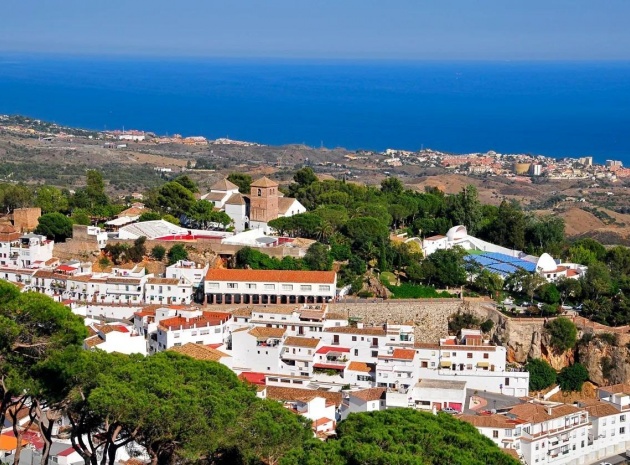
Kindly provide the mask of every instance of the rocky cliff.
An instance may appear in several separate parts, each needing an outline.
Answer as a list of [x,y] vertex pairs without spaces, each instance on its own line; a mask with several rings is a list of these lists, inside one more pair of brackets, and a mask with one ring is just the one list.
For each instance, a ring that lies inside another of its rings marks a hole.
[[630,382],[630,350],[625,346],[620,346],[609,338],[593,337],[588,337],[583,339],[583,343],[579,344],[576,352],[578,360],[587,368],[591,381],[600,386],[614,384]]

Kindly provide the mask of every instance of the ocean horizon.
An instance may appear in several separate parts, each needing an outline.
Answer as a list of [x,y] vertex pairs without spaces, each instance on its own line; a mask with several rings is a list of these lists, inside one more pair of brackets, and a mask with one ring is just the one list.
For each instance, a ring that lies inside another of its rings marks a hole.
[[454,153],[489,152],[538,154],[553,157],[593,156],[598,163],[615,158],[630,166],[630,62],[519,62],[342,60],[235,58],[160,58],[21,55],[0,53],[0,114],[19,114],[65,125],[97,130],[136,129],[161,134],[201,135],[212,139],[223,137],[272,145],[299,143],[317,147],[378,150],[389,148],[412,150],[427,148]]

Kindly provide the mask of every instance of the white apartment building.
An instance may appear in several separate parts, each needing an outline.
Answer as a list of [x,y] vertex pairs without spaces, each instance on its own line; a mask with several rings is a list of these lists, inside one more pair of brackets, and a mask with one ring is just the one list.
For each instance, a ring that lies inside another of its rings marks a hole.
[[279,373],[280,359],[280,353],[283,348],[281,344],[286,331],[284,328],[259,327],[244,327],[232,331],[231,339],[228,345],[232,349],[228,353],[232,356],[234,371],[240,372],[245,371],[253,371],[263,373]]
[[157,326],[157,331],[149,335],[149,352],[153,353],[174,347],[178,347],[188,343],[194,343],[204,345],[214,344],[223,345],[228,337],[231,318],[230,313],[216,312],[208,312],[193,308],[166,308],[158,308],[155,312],[154,322]]
[[347,403],[342,406],[341,412],[341,419],[345,419],[351,413],[356,413],[378,411],[386,409],[386,398],[387,388],[378,387],[376,388],[370,388],[352,391],[349,392]]
[[466,397],[466,381],[448,381],[437,379],[421,379],[409,388],[401,388],[394,390],[389,390],[386,394],[386,408],[407,407],[422,410],[432,411],[433,410],[438,411],[446,408],[450,408],[459,412],[463,411]]
[[46,262],[53,258],[54,241],[46,239],[46,236],[31,233],[29,234],[21,234],[15,230],[12,226],[4,226],[0,235],[0,266],[11,268],[38,268],[44,266]]
[[203,266],[192,261],[185,260],[181,260],[176,263],[166,268],[165,277],[179,280],[190,284],[195,288],[205,281],[204,279],[209,267],[209,263]]
[[588,445],[589,417],[588,412],[581,408],[570,405],[560,404],[552,404],[546,405],[531,403],[525,403],[514,407],[506,414],[510,418],[523,421],[521,436],[521,453],[526,463],[532,465],[538,464],[571,463],[578,463],[584,455]]
[[206,275],[205,282],[205,292],[208,304],[285,304],[324,303],[334,299],[336,295],[336,273],[332,271],[287,271],[232,269],[209,269]]
[[151,277],[146,280],[144,297],[147,304],[164,304],[169,305],[173,304],[184,305],[190,305],[193,300],[193,288],[191,284],[182,280],[175,278],[161,278]]
[[321,342],[319,339],[303,337],[287,336],[282,342],[280,353],[279,373],[309,377],[313,375],[313,370],[314,364],[313,359],[318,347]]
[[490,345],[489,341],[483,339],[481,332],[477,330],[463,330],[460,340],[453,336],[441,339],[439,344],[431,344],[419,343],[415,345],[419,362],[419,377],[424,378],[460,381],[466,381],[468,388],[494,392],[516,397],[527,396],[529,387],[529,373],[522,371],[512,371],[506,367],[507,353],[505,347]]

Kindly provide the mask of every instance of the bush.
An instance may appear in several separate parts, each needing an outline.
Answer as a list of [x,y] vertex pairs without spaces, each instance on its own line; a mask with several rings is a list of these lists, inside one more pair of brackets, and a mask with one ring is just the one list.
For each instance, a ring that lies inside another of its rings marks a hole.
[[545,330],[551,339],[550,344],[553,349],[559,352],[563,352],[574,347],[577,341],[577,329],[574,323],[566,317],[560,317],[548,322],[545,326]]
[[52,239],[56,242],[63,242],[68,238],[72,236],[72,220],[61,213],[48,213],[41,216],[38,221],[38,225],[35,230],[35,233],[45,235],[48,239]]
[[494,326],[494,322],[490,319],[485,320],[480,326],[481,331],[485,333],[489,333],[492,329]]
[[476,316],[471,313],[458,311],[458,312],[450,316],[448,322],[448,329],[450,333],[455,334],[459,333],[462,329],[475,328],[480,326],[481,322]]
[[357,296],[361,298],[369,298],[374,297],[374,293],[370,291],[366,290],[365,290],[357,293]]
[[557,377],[557,373],[545,360],[539,359],[531,359],[524,368],[530,373],[529,388],[532,391],[539,391],[549,387],[556,383]]
[[571,391],[581,391],[584,382],[590,378],[587,369],[581,363],[576,363],[576,364],[563,368],[557,378],[562,391],[568,392]]
[[181,260],[185,260],[188,258],[188,254],[184,246],[180,244],[176,244],[169,250],[167,255],[168,257],[168,265],[172,265],[176,263]]
[[151,256],[156,260],[161,261],[163,260],[166,254],[166,248],[160,245],[157,245],[152,248],[151,252]]
[[618,346],[618,335],[611,333],[602,333],[595,336],[599,339],[603,341],[612,346]]

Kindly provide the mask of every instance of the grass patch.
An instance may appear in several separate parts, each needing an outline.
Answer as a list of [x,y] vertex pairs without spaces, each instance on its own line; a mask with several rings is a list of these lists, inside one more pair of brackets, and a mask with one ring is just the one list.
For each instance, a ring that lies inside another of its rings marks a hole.
[[445,291],[441,292],[437,292],[433,287],[409,284],[402,284],[399,286],[385,285],[392,293],[392,299],[406,299],[429,298],[453,298],[457,297]]

